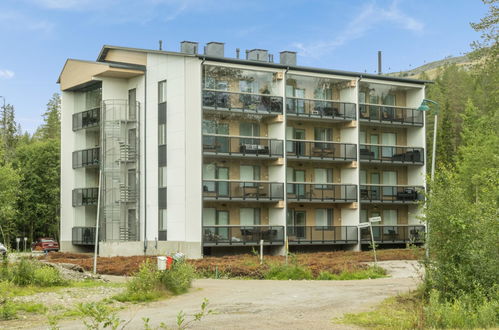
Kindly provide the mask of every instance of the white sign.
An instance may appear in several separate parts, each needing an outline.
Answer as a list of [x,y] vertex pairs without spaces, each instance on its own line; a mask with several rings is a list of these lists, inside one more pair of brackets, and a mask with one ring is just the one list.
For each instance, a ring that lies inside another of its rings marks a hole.
[[369,221],[372,222],[381,222],[381,217],[379,216],[375,217],[373,217],[369,218]]
[[24,241],[27,241],[29,239],[26,237],[24,237]]
[[359,229],[360,228],[365,228],[370,226],[370,224],[366,222],[367,223],[361,223],[357,225]]
[[16,242],[19,243],[21,239],[20,238],[16,238]]

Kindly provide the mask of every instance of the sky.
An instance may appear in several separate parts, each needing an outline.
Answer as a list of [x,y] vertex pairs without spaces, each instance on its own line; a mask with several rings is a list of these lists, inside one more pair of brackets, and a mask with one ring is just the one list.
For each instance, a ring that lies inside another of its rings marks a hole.
[[[298,65],[372,73],[377,70],[377,50],[383,51],[383,72],[407,70],[449,56],[459,56],[471,50],[470,43],[480,37],[470,26],[469,22],[477,22],[487,13],[487,7],[478,0],[255,0],[248,1],[230,0],[0,0],[0,95],[16,108],[16,118],[22,129],[33,133],[42,122],[42,115],[51,96],[58,91],[57,79],[67,58],[94,60],[104,44],[139,48],[158,49],[158,40],[163,40],[163,50],[179,51],[179,42],[186,40],[200,42],[200,50],[207,41],[225,42],[225,57],[235,57],[235,49],[240,48],[243,55],[245,49],[268,49],[277,60],[279,51],[287,50],[298,51]],[[0,96],[0,106],[4,102]]]

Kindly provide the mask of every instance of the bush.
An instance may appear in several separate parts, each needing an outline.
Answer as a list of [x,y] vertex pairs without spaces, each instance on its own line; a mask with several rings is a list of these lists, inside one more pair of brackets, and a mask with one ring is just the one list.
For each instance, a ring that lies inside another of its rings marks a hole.
[[114,297],[117,300],[123,302],[127,301],[136,302],[150,301],[158,298],[162,295],[159,280],[159,274],[154,265],[147,259],[140,267],[138,272],[134,274],[133,278],[127,282],[127,287],[125,292]]
[[67,284],[67,281],[62,278],[58,270],[52,267],[47,266],[43,266],[35,269],[33,275],[33,284],[39,286],[43,287],[58,286],[62,285]]
[[38,266],[32,261],[25,258],[21,258],[19,262],[12,265],[10,273],[10,280],[15,284],[21,286],[27,286],[33,284],[35,270]]
[[275,264],[270,266],[269,270],[264,274],[264,278],[270,280],[310,280],[314,278],[311,271],[297,264],[289,265],[283,265]]
[[195,271],[194,267],[187,263],[183,261],[179,261],[172,264],[171,270],[163,271],[160,276],[160,281],[164,287],[175,295],[185,293],[191,286],[192,281],[195,277]]
[[425,316],[425,326],[429,328],[487,328],[499,325],[499,299],[496,298],[491,300],[484,297],[479,297],[475,294],[471,295],[464,295],[452,301],[443,299],[438,291],[432,290],[424,310]]

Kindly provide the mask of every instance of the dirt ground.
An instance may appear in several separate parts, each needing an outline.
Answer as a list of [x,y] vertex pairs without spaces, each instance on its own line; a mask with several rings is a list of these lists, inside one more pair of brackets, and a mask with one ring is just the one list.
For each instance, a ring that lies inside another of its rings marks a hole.
[[[202,259],[188,260],[200,273],[215,273],[215,268],[219,274],[227,274],[232,277],[239,276],[243,277],[262,278],[265,271],[269,264],[276,263],[283,263],[285,258],[281,256],[264,256],[265,266],[260,266],[257,256],[247,254],[222,257],[206,257]],[[357,252],[349,251],[336,251],[334,252],[322,252],[297,254],[289,258],[291,262],[294,258],[297,263],[310,269],[316,275],[321,271],[328,271],[332,273],[339,273],[343,271],[352,271],[367,267],[365,263],[373,260],[372,251]],[[97,270],[99,274],[116,275],[130,275],[137,271],[140,266],[147,258],[156,263],[156,257],[135,256],[133,257],[107,257],[98,258],[98,265]],[[55,263],[67,263],[76,264],[89,271],[93,269],[93,262],[92,255],[88,254],[60,253],[51,253],[47,256],[43,256],[45,260]],[[378,260],[382,261],[389,260],[419,260],[422,254],[422,249],[388,249],[378,251]]]
[[[279,281],[245,280],[218,280],[206,279],[196,280],[192,289],[189,293],[169,299],[142,305],[134,305],[119,313],[119,318],[130,321],[126,329],[143,329],[142,317],[149,317],[151,326],[158,326],[161,321],[173,327],[178,312],[182,310],[189,315],[199,311],[199,307],[204,298],[209,298],[210,306],[216,313],[208,316],[198,323],[193,324],[193,329],[355,329],[349,326],[334,324],[331,320],[346,313],[366,311],[373,307],[387,297],[415,289],[419,279],[417,261],[382,261],[379,266],[385,267],[392,277],[372,280],[340,281]],[[62,329],[84,329],[79,321],[66,321],[59,324]]]

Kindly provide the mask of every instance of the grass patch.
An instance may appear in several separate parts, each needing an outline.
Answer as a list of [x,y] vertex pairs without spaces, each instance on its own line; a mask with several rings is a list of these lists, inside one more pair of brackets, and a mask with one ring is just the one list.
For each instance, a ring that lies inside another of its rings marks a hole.
[[334,274],[326,271],[320,272],[316,279],[319,280],[352,280],[373,279],[386,277],[386,270],[380,267],[372,266],[366,269],[355,271],[344,271],[339,274]]
[[5,298],[0,298],[0,320],[8,320],[17,318],[19,312],[27,313],[32,314],[42,314],[46,313],[47,309],[44,305],[39,303],[25,302],[14,302],[9,298],[3,297]]
[[313,280],[313,275],[310,269],[301,266],[297,264],[287,264],[289,265],[281,264],[274,264],[270,266],[270,267],[266,273],[265,272],[264,278],[268,280]]
[[453,301],[448,301],[441,298],[437,291],[432,291],[427,299],[423,295],[423,289],[417,291],[386,299],[372,311],[353,314],[346,314],[341,318],[333,320],[337,323],[346,324],[375,329],[410,329],[445,328],[460,329],[491,328],[499,326],[499,301],[497,297],[489,299],[475,295],[464,295]]

